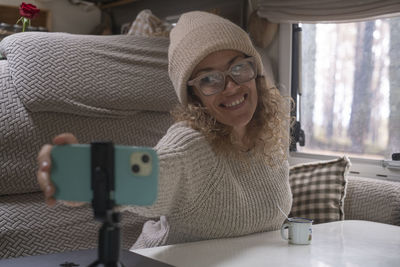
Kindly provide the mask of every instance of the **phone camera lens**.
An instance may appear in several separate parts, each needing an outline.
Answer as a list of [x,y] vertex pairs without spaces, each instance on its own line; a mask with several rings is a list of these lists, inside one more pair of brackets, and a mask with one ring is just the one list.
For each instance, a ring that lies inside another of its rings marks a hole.
[[134,164],[134,166],[133,164],[131,168],[133,173],[139,173],[140,169],[140,166],[136,164]]
[[142,162],[147,163],[151,160],[150,159],[149,156],[145,154],[145,155],[142,156]]

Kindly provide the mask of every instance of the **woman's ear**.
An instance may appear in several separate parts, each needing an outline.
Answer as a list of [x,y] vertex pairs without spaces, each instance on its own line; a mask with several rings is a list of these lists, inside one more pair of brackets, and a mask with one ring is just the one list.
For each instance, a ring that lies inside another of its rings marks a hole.
[[278,24],[270,22],[267,19],[259,17],[257,13],[257,9],[253,11],[249,18],[248,26],[249,34],[253,41],[256,46],[262,48],[266,48],[271,43],[275,36],[278,29]]

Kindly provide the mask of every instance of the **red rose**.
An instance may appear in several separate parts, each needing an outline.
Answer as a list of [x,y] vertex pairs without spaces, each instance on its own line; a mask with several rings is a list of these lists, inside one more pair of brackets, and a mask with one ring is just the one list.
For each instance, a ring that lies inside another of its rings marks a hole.
[[37,9],[35,5],[29,4],[27,4],[23,2],[20,7],[19,10],[21,16],[27,18],[27,19],[31,19],[35,18],[38,14],[40,10],[41,9]]

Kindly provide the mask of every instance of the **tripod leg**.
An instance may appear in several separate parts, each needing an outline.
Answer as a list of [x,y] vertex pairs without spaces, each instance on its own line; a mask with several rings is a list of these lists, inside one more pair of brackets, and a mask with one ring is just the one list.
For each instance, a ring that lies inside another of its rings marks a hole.
[[120,253],[120,228],[119,224],[120,220],[120,214],[116,212],[112,212],[111,216],[108,216],[109,219],[105,222],[104,222],[99,231],[99,239],[98,256],[98,260],[90,265],[90,267],[100,266],[111,267],[123,267],[123,264],[119,261]]

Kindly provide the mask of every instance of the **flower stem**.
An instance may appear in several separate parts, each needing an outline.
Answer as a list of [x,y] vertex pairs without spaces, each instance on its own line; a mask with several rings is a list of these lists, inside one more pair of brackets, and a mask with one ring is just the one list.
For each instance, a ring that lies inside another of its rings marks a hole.
[[22,21],[23,23],[22,32],[25,32],[25,28],[26,29],[29,24],[30,26],[30,19],[28,19],[24,17]]

